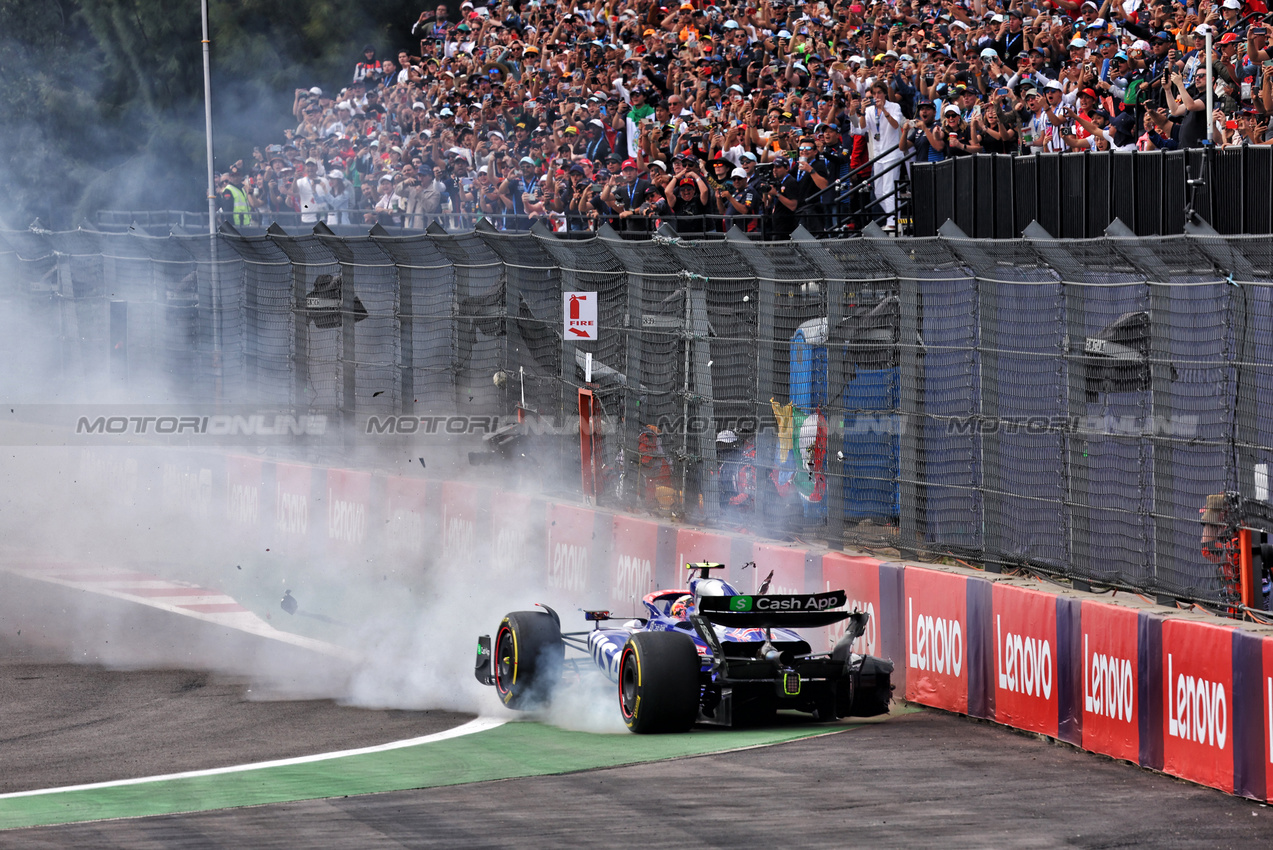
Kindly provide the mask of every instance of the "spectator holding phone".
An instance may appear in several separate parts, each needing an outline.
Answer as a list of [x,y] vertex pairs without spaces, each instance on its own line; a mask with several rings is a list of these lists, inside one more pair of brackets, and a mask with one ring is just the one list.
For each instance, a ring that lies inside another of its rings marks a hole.
[[1017,118],[1015,110],[1009,108],[1010,91],[1006,88],[1000,88],[995,93],[992,103],[982,110],[981,114],[973,120],[973,136],[981,152],[1005,154],[1015,152],[1018,145],[1018,131],[1016,125]]
[[949,158],[969,155],[980,151],[980,147],[972,142],[969,126],[963,121],[959,108],[951,103],[943,108],[943,119],[939,128],[932,135],[932,146]]
[[887,85],[877,81],[871,88],[872,102],[864,111],[863,123],[869,136],[872,156],[877,158],[873,171],[875,196],[886,218],[885,231],[892,231],[896,229],[895,211],[896,207],[895,188],[903,155],[900,149],[902,117],[901,107],[890,99]]

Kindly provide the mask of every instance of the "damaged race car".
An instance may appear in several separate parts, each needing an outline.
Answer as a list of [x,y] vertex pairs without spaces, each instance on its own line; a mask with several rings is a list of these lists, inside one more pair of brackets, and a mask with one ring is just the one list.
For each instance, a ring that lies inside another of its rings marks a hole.
[[[480,683],[495,687],[503,703],[512,710],[533,710],[547,704],[564,675],[596,668],[617,686],[618,708],[627,727],[635,733],[685,732],[696,723],[730,726],[767,722],[781,709],[805,712],[818,721],[888,713],[892,692],[890,661],[852,652],[852,643],[866,631],[868,613],[842,610],[847,602],[845,591],[796,595],[767,595],[771,572],[754,595],[741,594],[726,581],[710,576],[722,563],[686,564],[694,574],[687,589],[655,591],[642,600],[648,616],[625,621],[615,628],[605,624],[615,619],[606,611],[585,611],[584,619],[595,624],[591,630],[562,633],[559,615],[550,608],[509,613],[501,622],[493,641],[489,635],[480,636],[474,674]],[[816,653],[794,629],[826,626],[847,620],[845,634],[828,653]],[[567,647],[582,653],[568,659]]]

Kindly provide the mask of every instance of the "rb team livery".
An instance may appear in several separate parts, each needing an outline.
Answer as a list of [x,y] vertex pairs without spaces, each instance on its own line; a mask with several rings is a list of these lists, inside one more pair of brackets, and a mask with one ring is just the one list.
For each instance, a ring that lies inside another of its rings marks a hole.
[[[686,564],[693,574],[688,589],[654,591],[642,599],[648,616],[625,621],[620,627],[602,626],[615,618],[605,611],[584,611],[585,620],[595,623],[592,631],[562,632],[559,615],[550,608],[509,613],[502,621],[492,642],[490,635],[480,636],[474,674],[483,685],[493,685],[507,708],[529,711],[548,703],[568,666],[575,675],[592,664],[617,686],[620,713],[629,729],[636,733],[684,732],[697,722],[726,726],[766,722],[779,708],[806,712],[819,721],[887,713],[892,693],[892,662],[851,652],[852,643],[867,629],[868,613],[845,611],[845,591],[797,595],[766,595],[772,572],[755,595],[744,595],[710,573],[722,563]],[[813,653],[809,644],[792,629],[821,627],[848,620],[844,635],[829,653]],[[566,647],[582,655],[566,658]]]

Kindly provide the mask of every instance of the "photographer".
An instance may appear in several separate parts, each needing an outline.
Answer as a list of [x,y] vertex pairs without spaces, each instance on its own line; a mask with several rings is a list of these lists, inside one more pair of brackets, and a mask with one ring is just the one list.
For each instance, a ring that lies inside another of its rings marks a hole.
[[787,239],[797,226],[796,210],[799,202],[796,179],[790,172],[790,162],[784,155],[773,159],[773,181],[763,181],[758,184],[760,203],[764,213],[764,232],[767,239]]
[[[616,179],[612,177],[602,194],[602,199],[614,212],[619,213],[618,230],[626,232],[633,211],[641,204],[649,187],[649,181],[640,178],[637,162],[632,158],[622,162],[620,178]],[[627,216],[622,215],[627,212]]]
[[821,233],[826,227],[824,198],[823,193],[831,184],[832,180],[829,161],[819,153],[816,138],[802,139],[799,144],[795,175],[797,179],[797,191],[800,201],[799,212],[801,221],[813,234]]
[[727,232],[735,222],[736,217],[741,219],[737,222],[742,229],[748,232],[757,232],[760,226],[754,217],[756,199],[754,192],[749,189],[747,172],[741,168],[734,168],[730,175],[730,185],[723,186],[716,191],[717,210],[724,216],[724,228]]

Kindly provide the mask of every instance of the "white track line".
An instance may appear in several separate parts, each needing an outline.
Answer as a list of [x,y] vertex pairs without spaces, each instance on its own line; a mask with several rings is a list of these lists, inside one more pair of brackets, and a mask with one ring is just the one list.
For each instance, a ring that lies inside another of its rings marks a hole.
[[[330,643],[275,628],[226,594],[187,583],[171,581],[135,571],[103,566],[58,564],[29,567],[15,564],[0,564],[0,570],[30,579],[138,604],[295,646],[348,662],[358,662],[357,653]],[[187,605],[226,605],[223,611],[200,611]],[[152,595],[155,590],[169,587],[178,595],[172,596]],[[194,590],[206,591],[202,596],[184,595]],[[129,592],[138,589],[146,591],[145,596]]]
[[506,720],[480,717],[463,725],[434,734],[363,748],[339,751],[285,759],[170,774],[61,787],[50,788],[0,794],[0,800],[70,792],[85,791],[226,774],[305,764],[347,757],[383,752],[446,740],[489,730],[505,724]]

